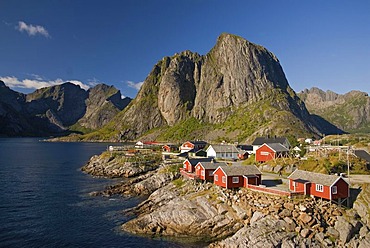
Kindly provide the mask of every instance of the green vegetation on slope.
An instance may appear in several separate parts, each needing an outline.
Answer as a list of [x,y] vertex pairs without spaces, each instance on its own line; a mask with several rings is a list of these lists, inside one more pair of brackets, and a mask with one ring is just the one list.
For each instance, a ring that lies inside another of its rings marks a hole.
[[160,136],[158,138],[159,140],[170,141],[178,141],[198,139],[202,137],[211,127],[212,129],[212,124],[205,123],[200,121],[193,117],[191,117],[186,120],[182,121],[175,125],[171,127],[161,128],[162,132]]

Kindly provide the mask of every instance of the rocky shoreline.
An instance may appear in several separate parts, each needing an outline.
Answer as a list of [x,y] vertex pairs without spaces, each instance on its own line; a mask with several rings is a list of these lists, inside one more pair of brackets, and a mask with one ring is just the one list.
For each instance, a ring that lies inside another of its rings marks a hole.
[[[151,170],[142,169],[140,173],[135,170],[129,169],[129,164],[122,164],[120,169],[115,167],[110,161],[93,157],[83,170],[95,176],[103,175],[133,177],[124,182],[110,187],[101,192],[94,192],[95,195],[103,195],[122,194],[127,196],[140,195],[149,195],[147,199],[134,208],[124,211],[135,217],[122,225],[122,230],[126,232],[153,237],[164,236],[162,237],[191,238],[195,241],[208,242],[210,247],[359,247],[363,248],[370,247],[370,237],[368,215],[368,190],[365,186],[358,196],[353,208],[346,209],[325,201],[317,200],[310,198],[300,198],[290,199],[283,197],[254,192],[248,189],[228,190],[216,186],[212,184],[183,179],[178,172],[179,163],[161,163]],[[93,167],[93,170],[86,170]]]

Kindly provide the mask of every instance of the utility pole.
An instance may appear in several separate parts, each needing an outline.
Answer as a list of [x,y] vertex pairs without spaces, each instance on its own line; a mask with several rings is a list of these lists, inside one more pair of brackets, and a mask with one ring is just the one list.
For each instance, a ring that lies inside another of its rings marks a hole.
[[352,147],[348,146],[347,153],[347,165],[348,173],[347,177],[348,175],[348,181],[350,186],[350,166],[349,157],[349,153],[351,148]]

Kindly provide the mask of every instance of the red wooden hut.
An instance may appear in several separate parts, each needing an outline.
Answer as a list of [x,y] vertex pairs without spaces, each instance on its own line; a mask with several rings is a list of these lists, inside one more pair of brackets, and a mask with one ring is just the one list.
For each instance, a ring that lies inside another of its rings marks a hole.
[[187,158],[183,163],[183,168],[186,172],[190,173],[194,173],[195,169],[195,166],[200,162],[211,162],[212,158]]
[[162,145],[162,150],[165,152],[175,152],[179,150],[177,146],[173,145],[164,145],[163,147]]
[[213,181],[213,173],[219,166],[224,167],[228,166],[227,165],[226,163],[222,162],[212,162],[214,161],[208,162],[204,162],[198,162],[196,166],[195,167],[195,173],[198,178],[204,180],[209,181]]
[[349,197],[349,184],[346,179],[341,176],[333,175],[329,175],[299,170],[295,170],[289,177],[289,189],[294,192],[302,192],[303,194],[330,200],[336,201],[340,204]]
[[289,155],[289,151],[286,147],[279,143],[271,143],[267,144],[265,143],[256,150],[256,157],[255,157],[257,162],[264,162],[278,158],[283,157],[288,157]]
[[231,188],[245,187],[249,183],[257,185],[261,184],[261,173],[258,168],[254,165],[234,165],[232,166],[223,167],[219,166],[213,173],[214,177],[214,183],[219,186],[230,189]]
[[197,151],[205,148],[207,144],[207,142],[203,141],[186,141],[181,145],[179,149],[180,149],[181,153],[188,152],[192,150],[193,152],[197,152]]

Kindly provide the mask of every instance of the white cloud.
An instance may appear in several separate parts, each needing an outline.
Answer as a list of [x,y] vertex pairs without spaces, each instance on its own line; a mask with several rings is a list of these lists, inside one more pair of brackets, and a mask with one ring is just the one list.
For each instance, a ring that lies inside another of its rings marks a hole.
[[144,82],[140,82],[136,83],[131,81],[127,81],[127,85],[130,87],[135,89],[138,90],[140,89]]
[[94,77],[94,78],[86,80],[89,82],[87,84],[91,87],[93,87],[99,84],[104,84],[106,83],[102,82]]
[[38,25],[34,26],[35,25],[29,24],[29,25],[22,21],[19,21],[18,24],[19,25],[15,28],[21,32],[27,32],[29,36],[34,36],[38,34],[42,35],[48,38],[50,38],[50,36],[47,30],[43,27]]
[[53,86],[62,84],[66,82],[70,82],[81,87],[81,88],[85,90],[89,89],[89,86],[77,80],[63,80],[59,78],[55,80],[51,80],[47,81],[43,79],[39,76],[35,74],[35,79],[26,79],[20,80],[17,78],[12,76],[4,77],[0,77],[0,80],[4,82],[8,87],[13,88],[39,89],[40,88]]

